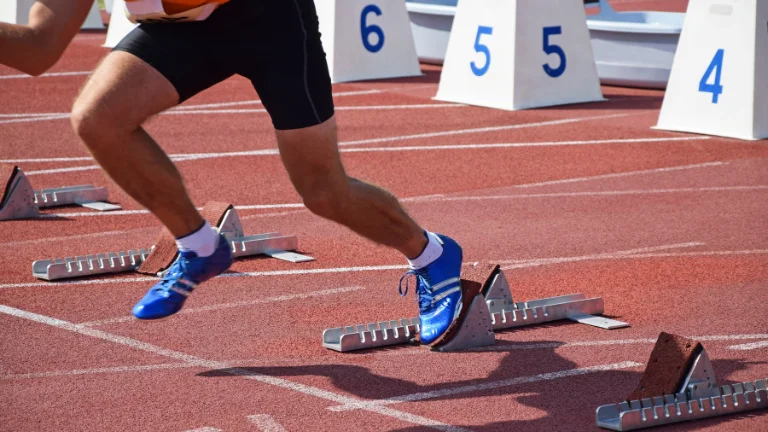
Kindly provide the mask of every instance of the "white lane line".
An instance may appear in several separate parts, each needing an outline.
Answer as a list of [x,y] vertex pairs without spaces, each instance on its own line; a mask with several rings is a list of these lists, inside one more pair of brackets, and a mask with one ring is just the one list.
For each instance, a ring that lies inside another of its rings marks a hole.
[[210,427],[201,427],[203,428],[198,428],[190,430],[184,431],[187,432],[222,432],[222,430],[216,428]]
[[52,120],[56,120],[69,118],[69,114],[64,115],[53,115],[41,117],[30,117],[22,118],[8,119],[0,120],[0,124],[20,123],[29,122],[34,122]]
[[666,250],[696,247],[705,245],[705,243],[699,242],[684,243],[634,249],[605,253],[579,256],[544,258],[539,258],[515,260],[506,260],[496,261],[505,270],[534,267],[547,265],[606,259],[617,257],[622,257],[631,258],[646,253],[657,252]]
[[[38,379],[43,378],[49,378],[67,376],[73,376],[141,372],[156,371],[183,368],[190,368],[199,367],[198,365],[177,362],[173,363],[165,363],[146,365],[118,366],[69,370],[63,370],[55,371],[0,375],[0,380]],[[248,359],[244,360],[226,360],[226,363],[246,366],[256,364],[266,363],[267,361],[263,359]]]
[[495,195],[481,196],[470,196],[448,197],[424,200],[426,202],[476,201],[491,200],[505,200],[526,199],[549,198],[592,197],[642,195],[671,194],[680,193],[723,192],[756,191],[768,189],[768,185],[754,185],[752,186],[734,186],[712,187],[688,188],[655,189],[643,190],[623,190],[601,191],[567,192],[542,193],[534,194]]
[[262,432],[287,432],[285,428],[271,416],[266,414],[260,414],[258,415],[254,415],[248,416],[248,420]]
[[[299,275],[344,273],[351,272],[382,271],[407,269],[408,265],[381,265],[379,266],[367,266],[349,267],[270,271],[256,272],[239,272],[225,273],[216,277],[253,277]],[[73,280],[58,282],[41,282],[19,283],[0,284],[0,289],[22,288],[29,287],[49,287],[79,285],[120,284],[157,281],[157,277],[148,277],[122,278],[113,278]],[[662,250],[670,248],[692,247],[698,245],[697,243],[680,243],[682,244],[662,245],[649,248],[632,249],[624,251],[611,252],[613,255],[599,255],[601,259],[617,257],[630,259],[647,250]],[[571,259],[583,259],[583,255],[576,257],[568,257],[552,258],[554,263]],[[516,263],[520,260],[503,260],[499,262]],[[596,255],[587,255],[588,258]],[[540,257],[533,260],[542,260]],[[468,261],[465,265],[471,265]]]
[[451,130],[418,134],[406,135],[340,142],[338,146],[347,146],[368,144],[386,142],[400,141],[458,135],[499,131],[562,125],[580,122],[591,121],[623,117],[633,115],[633,113],[628,114],[616,114],[574,118],[528,123],[510,125],[494,126],[456,130]]
[[[523,351],[547,349],[590,347],[644,344],[655,344],[658,338],[643,338],[641,339],[599,340],[587,341],[558,342],[538,343],[519,343],[512,341],[505,341],[513,344],[504,344],[467,349],[466,352],[496,352]],[[721,335],[689,336],[689,338],[704,342],[731,341],[764,339],[768,336],[768,334],[737,334],[735,335]],[[414,348],[407,348],[377,354],[377,356],[418,355],[427,355],[440,354],[433,351]]]
[[[750,350],[768,347],[768,340],[764,341],[731,346],[727,347],[727,349],[732,350]],[[767,337],[768,339],[768,335],[764,335]]]
[[[487,132],[515,129],[539,127],[602,119],[628,115],[630,114],[584,117],[542,122],[518,124],[469,129],[443,131],[428,133],[387,137],[358,141],[343,141],[338,144],[341,146],[345,146],[384,142],[404,141],[414,139]],[[518,143],[478,144],[451,146],[444,147],[461,149],[486,148],[485,146],[514,147],[525,147],[571,145],[605,144],[618,143],[631,143],[700,140],[710,139],[712,137],[684,137],[650,138],[580,141],[561,141]],[[272,155],[277,155],[279,151],[275,148],[246,151],[181,154],[170,154],[171,159],[178,161],[208,158],[233,157]],[[36,158],[0,159],[0,163],[70,162],[79,161],[90,161],[94,159],[87,157],[76,157],[66,158],[58,157],[56,158]],[[402,147],[407,149],[415,148],[420,150],[441,149],[436,146],[419,146],[417,147]],[[378,148],[373,148],[367,151],[389,151],[387,146]],[[362,150],[345,150],[349,151],[364,151]]]
[[0,119],[9,118],[26,118],[41,117],[45,117],[58,116],[64,113],[13,113],[11,114],[0,114]]
[[85,238],[104,237],[104,236],[121,235],[129,234],[129,231],[109,231],[107,232],[103,232],[84,234],[80,234],[71,236],[55,237],[42,238],[29,240],[9,242],[7,243],[0,243],[0,246],[6,247],[40,243],[47,243],[56,241],[77,240]]
[[478,392],[523,384],[555,380],[570,377],[609,371],[633,368],[643,366],[640,362],[625,361],[618,363],[578,368],[509,379],[496,381],[491,381],[478,384],[468,385],[425,392],[409,394],[390,398],[329,407],[328,410],[338,412],[363,409],[406,402],[412,402],[466,393]]
[[[539,147],[583,145],[614,145],[638,143],[662,143],[686,141],[696,141],[702,139],[697,137],[676,137],[672,138],[647,138],[610,140],[543,142],[486,144],[433,145],[421,146],[384,147],[372,147],[340,148],[339,153],[397,152],[420,151],[497,149],[510,148]],[[170,159],[177,162],[236,157],[278,156],[280,152],[276,149],[261,149],[248,151],[170,155]],[[98,165],[81,166],[28,171],[26,175],[34,175],[84,171],[101,169]],[[587,177],[544,182],[519,186],[525,187],[582,181],[593,177]],[[725,165],[725,161],[703,164],[696,164],[679,169],[698,168]],[[595,178],[603,178],[622,177],[634,174],[622,173],[600,175]],[[660,168],[638,171],[642,173],[664,172],[677,170]]]
[[[246,100],[244,101],[238,101],[218,103],[197,104],[185,105],[181,105],[173,108],[167,111],[177,111],[190,110],[214,108],[220,108],[236,106],[253,105],[260,105],[262,104],[261,100]],[[381,90],[363,90],[359,91],[336,92],[332,94],[333,98],[338,97],[362,95],[385,93]]]
[[[284,379],[255,373],[245,369],[234,367],[230,364],[225,362],[209,360],[192,355],[158,346],[130,338],[87,327],[82,327],[66,321],[0,304],[0,313],[35,322],[136,349],[210,369],[223,370],[230,374],[257,381],[269,385],[345,405],[360,403],[361,399],[340,394],[303,384],[297,383]],[[444,431],[463,431],[463,429],[423,417],[384,407],[378,407],[363,408],[368,411],[395,418],[402,421],[425,426]]]
[[[216,304],[194,308],[186,308],[177,313],[177,315],[184,314],[196,313],[251,306],[260,304],[273,303],[301,299],[305,299],[364,290],[366,287],[358,286],[353,286],[321,290],[305,293],[290,294],[254,300],[229,303]],[[134,316],[122,316],[122,317],[85,322],[78,324],[79,326],[91,327],[110,324],[135,321]]]
[[0,75],[0,79],[22,79],[35,78],[54,77],[77,76],[88,75],[92,73],[91,71],[72,71],[68,72],[55,72],[45,73],[40,75],[36,77],[31,75],[25,74]]
[[[371,105],[349,106],[341,106],[335,107],[335,111],[355,111],[378,110],[397,110],[420,109],[443,108],[450,108],[467,107],[464,105],[451,103],[449,104],[410,104],[388,105]],[[187,109],[183,110],[172,110],[161,113],[161,115],[207,114],[242,114],[267,113],[267,109]]]
[[616,173],[593,176],[570,178],[517,185],[514,187],[523,188],[543,186],[563,184],[613,178],[617,178],[631,176],[641,174],[660,173],[702,168],[722,166],[728,165],[730,163],[718,161],[714,162],[679,166],[667,167],[642,170]]
[[[564,193],[551,193],[549,194],[486,195],[454,196],[447,196],[440,194],[403,198],[399,200],[402,202],[430,202],[495,199],[539,198],[562,197]],[[588,181],[610,177],[617,177],[701,168],[713,166],[709,164],[696,164],[682,166],[647,170],[633,171],[622,173],[562,180],[563,183]],[[78,217],[95,217],[149,214],[149,210],[117,210],[108,212],[86,212],[52,213],[42,214],[39,218]],[[288,208],[303,209],[304,203],[282,203],[276,204],[241,205],[235,206],[239,210],[290,209]],[[651,190],[640,190],[644,193],[664,193],[662,191],[669,193],[673,191],[682,192],[711,192],[713,188],[688,188],[686,189]],[[595,194],[605,195],[638,194],[638,191],[600,191],[596,192],[577,192],[583,196],[589,196]],[[743,188],[751,188],[762,189],[766,186],[736,186],[734,190],[746,190]],[[515,187],[525,187],[549,184],[549,182],[520,185]],[[726,191],[730,189],[718,189],[718,191]]]
[[[564,141],[528,142],[508,143],[474,144],[440,145],[389,147],[372,147],[342,148],[338,151],[344,153],[400,151],[463,150],[495,148],[539,147],[581,145],[625,144],[690,141],[704,139],[710,139],[710,137],[669,137],[667,138],[646,138]],[[193,153],[169,154],[170,158],[175,161],[183,161],[216,158],[262,156],[279,155],[278,150],[274,148],[266,149],[225,152]],[[92,157],[58,157],[54,158],[44,158],[10,159],[0,160],[0,163],[36,163],[93,161]],[[679,167],[672,167],[638,171],[638,173],[653,172],[663,172],[667,170],[684,169]],[[722,165],[728,164],[724,162],[714,162],[706,164],[687,165],[684,167],[698,167]],[[567,178],[565,182],[572,180]]]

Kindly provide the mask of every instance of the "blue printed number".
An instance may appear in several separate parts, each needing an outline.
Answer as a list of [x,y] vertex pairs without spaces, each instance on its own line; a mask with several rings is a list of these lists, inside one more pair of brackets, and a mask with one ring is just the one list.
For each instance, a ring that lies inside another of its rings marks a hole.
[[492,35],[493,30],[491,27],[483,26],[479,26],[474,45],[475,52],[482,53],[485,57],[485,61],[482,67],[477,66],[473,60],[470,65],[473,72],[476,76],[483,76],[488,70],[490,65],[491,57],[490,52],[487,46],[480,43],[481,36],[485,34]]
[[550,42],[550,36],[562,34],[561,26],[555,26],[551,27],[543,27],[543,50],[547,55],[556,54],[559,58],[559,66],[554,69],[548,64],[544,64],[543,68],[547,75],[554,78],[561,76],[566,71],[566,57],[565,53],[561,47]]
[[[374,13],[379,17],[382,13],[381,9],[375,5],[368,5],[363,10],[360,19],[360,25],[363,45],[370,53],[375,53],[381,50],[384,44],[385,37],[382,28],[376,25],[367,25],[367,18],[370,13]],[[375,45],[370,43],[370,36],[372,33],[377,35],[378,39]]]
[[[723,93],[723,87],[721,84],[721,76],[724,53],[724,49],[719,49],[716,53],[699,83],[699,91],[713,94],[712,95],[712,104],[718,104],[719,95]],[[712,85],[707,83],[713,72],[715,73],[714,82]]]

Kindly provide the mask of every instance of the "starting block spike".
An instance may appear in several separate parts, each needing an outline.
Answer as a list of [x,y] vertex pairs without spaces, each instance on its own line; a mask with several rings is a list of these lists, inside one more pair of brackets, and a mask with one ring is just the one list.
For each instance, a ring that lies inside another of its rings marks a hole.
[[[164,228],[159,239],[151,248],[98,254],[49,260],[41,260],[33,262],[33,277],[50,281],[69,278],[134,271],[154,276],[161,276],[178,258],[178,252],[174,237]],[[202,212],[204,218],[229,241],[234,258],[257,255],[264,255],[295,263],[314,261],[315,258],[294,252],[298,249],[298,238],[294,235],[284,235],[279,232],[248,236],[244,236],[239,216],[231,204],[209,202]]]
[[121,207],[107,202],[107,189],[103,187],[96,187],[92,185],[71,186],[39,190],[33,190],[30,181],[18,166],[10,165],[4,165],[0,170],[0,174],[4,174],[7,179],[6,185],[0,206],[0,220],[8,220],[39,216],[39,209],[44,208],[72,205],[77,205],[101,211],[108,211],[121,209]]
[[[620,403],[600,406],[596,411],[596,422],[599,427],[616,431],[627,431],[727,415],[768,408],[768,379],[761,379],[717,387],[713,368],[707,352],[700,343],[661,332],[639,387],[627,400]],[[676,381],[682,381],[672,392],[665,391],[673,387],[665,387]],[[649,393],[655,390],[658,395],[651,396]],[[684,369],[680,364],[688,364]]]
[[[527,326],[566,319],[606,329],[629,327],[628,323],[597,316],[605,311],[602,298],[587,299],[584,294],[574,294],[515,303],[507,279],[499,265],[491,264],[470,266],[467,277],[463,276],[461,280],[463,293],[464,309],[443,337],[431,344],[431,349],[443,352],[487,346],[495,344],[495,331]],[[418,342],[418,338],[400,338],[388,339],[384,336],[360,334],[363,330],[354,330],[353,326],[325,330],[323,334],[323,346],[341,352],[407,343]],[[419,323],[419,317],[406,320],[412,323]],[[355,342],[342,342],[344,337],[348,337]],[[415,332],[420,331],[417,325]]]
[[323,347],[342,352],[381,347],[399,344],[412,343],[419,330],[419,318],[405,318],[404,319],[354,326],[326,329],[323,333]]

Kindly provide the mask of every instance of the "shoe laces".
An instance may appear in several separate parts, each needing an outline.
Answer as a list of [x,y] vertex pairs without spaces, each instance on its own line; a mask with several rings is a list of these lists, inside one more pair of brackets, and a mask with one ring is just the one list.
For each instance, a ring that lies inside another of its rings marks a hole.
[[169,292],[170,288],[186,271],[189,264],[189,259],[182,253],[180,253],[178,258],[172,265],[163,275],[160,283],[156,285],[156,290],[160,291]]
[[[417,292],[416,300],[419,306],[419,310],[423,312],[429,309],[432,305],[434,296],[430,289],[431,283],[431,279],[428,273],[413,269],[411,269],[401,277],[399,285],[399,294],[402,296],[406,296],[408,292],[409,286],[410,275],[416,276],[417,282],[416,288]],[[405,291],[403,291],[403,280],[406,280]]]

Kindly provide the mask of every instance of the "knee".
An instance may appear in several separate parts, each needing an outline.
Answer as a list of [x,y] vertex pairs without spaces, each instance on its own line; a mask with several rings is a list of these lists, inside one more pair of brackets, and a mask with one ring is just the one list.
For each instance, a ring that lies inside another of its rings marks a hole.
[[343,214],[345,205],[348,200],[349,192],[348,184],[336,184],[325,178],[319,178],[298,189],[300,195],[306,208],[316,215],[332,220],[336,220]]
[[99,142],[99,135],[105,130],[109,130],[110,126],[104,115],[100,113],[95,104],[78,99],[73,106],[70,118],[71,125],[74,132],[84,143],[90,147],[94,143]]

